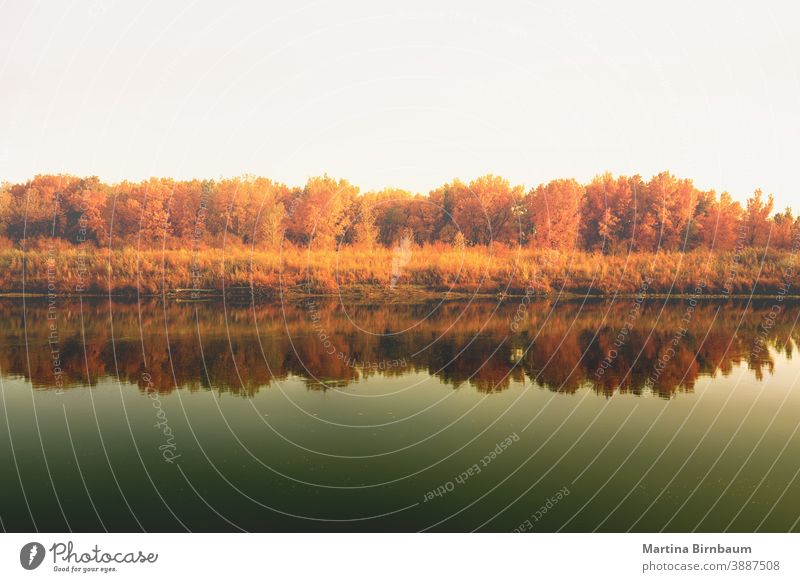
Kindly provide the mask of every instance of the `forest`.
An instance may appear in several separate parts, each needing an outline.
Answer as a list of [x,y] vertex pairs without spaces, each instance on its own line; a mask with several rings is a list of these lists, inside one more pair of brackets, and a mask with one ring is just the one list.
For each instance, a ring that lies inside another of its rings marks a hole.
[[94,177],[83,178],[64,175],[38,175],[27,182],[0,186],[0,290],[7,292],[164,292],[177,289],[216,289],[239,286],[268,290],[279,287],[310,292],[333,292],[347,286],[379,286],[399,291],[409,285],[433,290],[504,292],[636,292],[644,278],[652,279],[654,292],[688,292],[702,282],[705,289],[718,294],[773,292],[793,284],[795,255],[800,241],[800,220],[788,209],[776,212],[772,196],[757,190],[742,205],[726,192],[697,189],[692,181],[664,172],[652,177],[599,175],[586,185],[571,179],[560,179],[528,189],[491,174],[466,183],[456,179],[425,194],[392,189],[362,193],[348,181],[327,176],[310,178],[303,187],[292,187],[261,177],[182,181],[165,178],[107,184]]

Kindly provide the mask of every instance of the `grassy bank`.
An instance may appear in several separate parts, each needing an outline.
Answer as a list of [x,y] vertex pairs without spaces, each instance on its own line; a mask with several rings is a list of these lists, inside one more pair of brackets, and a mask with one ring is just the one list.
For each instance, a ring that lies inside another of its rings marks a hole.
[[253,250],[243,246],[197,250],[175,250],[99,249],[89,246],[36,250],[7,249],[0,251],[0,290],[4,293],[25,293],[145,294],[176,293],[185,297],[201,298],[206,293],[241,292],[249,295],[251,287],[258,295],[293,294],[322,294],[346,291],[377,298],[430,293],[547,294],[562,292],[578,294],[674,294],[703,295],[796,294],[795,256],[784,251],[729,253],[640,253],[610,256],[579,251],[569,253],[497,246],[457,249],[447,245],[428,245],[402,250],[379,247],[368,249],[342,247],[341,251],[313,251],[291,246],[273,251]]

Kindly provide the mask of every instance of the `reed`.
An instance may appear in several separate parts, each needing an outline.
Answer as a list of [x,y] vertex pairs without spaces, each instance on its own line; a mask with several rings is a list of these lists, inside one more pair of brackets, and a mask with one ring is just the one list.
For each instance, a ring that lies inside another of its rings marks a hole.
[[243,245],[229,245],[220,248],[141,250],[134,247],[115,249],[67,246],[22,250],[14,248],[0,249],[0,291],[7,293],[110,294],[158,294],[175,292],[253,290],[259,295],[272,295],[281,290],[294,294],[334,294],[358,289],[400,295],[418,290],[440,293],[447,292],[521,295],[570,294],[697,294],[701,295],[798,294],[795,289],[796,256],[788,251],[746,251],[713,253],[706,250],[610,255],[580,251],[554,251],[499,245],[458,248],[441,243],[410,246],[398,261],[398,248],[342,246],[334,250],[314,250],[287,244],[275,250],[261,250]]

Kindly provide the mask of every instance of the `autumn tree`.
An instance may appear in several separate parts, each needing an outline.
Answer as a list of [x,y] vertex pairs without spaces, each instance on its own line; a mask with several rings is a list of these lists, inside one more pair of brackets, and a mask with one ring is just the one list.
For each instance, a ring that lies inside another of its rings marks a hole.
[[512,187],[507,180],[497,176],[487,175],[474,180],[467,186],[454,181],[450,191],[453,198],[453,219],[458,228],[470,242],[477,244],[488,244],[492,242],[498,242],[506,244],[520,241],[520,223],[515,220],[515,210],[522,200],[522,186]]
[[425,196],[417,194],[413,199],[409,200],[407,205],[408,211],[407,226],[414,234],[414,238],[418,243],[435,242],[438,238],[437,226],[446,223],[446,215],[444,209],[437,204],[430,200]]
[[777,213],[773,218],[774,225],[772,239],[770,246],[780,249],[787,250],[792,249],[794,239],[797,235],[797,222],[793,215],[792,209],[787,207],[782,213]]
[[12,186],[8,183],[2,183],[0,186],[0,236],[4,237],[8,234],[8,230],[12,217],[11,213],[12,205],[12,200],[10,190]]
[[580,235],[581,213],[585,188],[573,179],[567,180],[555,180],[531,190],[525,198],[525,205],[527,209],[527,217],[530,222],[530,243],[536,247],[561,250],[572,250],[578,247]]
[[410,207],[412,196],[409,192],[398,189],[386,189],[368,194],[372,201],[371,205],[376,227],[378,231],[378,239],[381,244],[389,246],[398,240],[400,231],[408,224]]
[[284,235],[286,215],[285,201],[289,195],[288,187],[265,178],[246,175],[241,177],[222,180],[215,185],[210,205],[211,211],[206,220],[211,233],[222,234],[226,241],[233,243],[237,242],[267,248],[275,248],[280,245]]
[[[80,213],[78,224],[79,233],[75,234],[74,240],[78,241],[83,235],[87,241],[93,241],[100,245],[106,245],[109,241],[109,229],[111,221],[111,213],[109,188],[95,177],[91,179],[82,181],[80,195]],[[80,232],[85,222],[86,233]]]
[[263,241],[263,246],[273,249],[279,247],[283,240],[285,231],[286,210],[284,205],[276,196],[271,202],[262,204],[256,217],[256,223],[254,227],[254,242]]
[[[430,192],[428,197],[431,203],[442,210],[436,223],[431,226],[434,239],[444,242],[451,243],[457,232],[463,228],[458,221],[459,214],[456,210],[460,200],[467,195],[468,189],[464,183],[456,179]],[[461,208],[464,208],[465,204],[460,204]]]
[[129,242],[146,248],[163,245],[168,232],[169,220],[169,206],[173,182],[168,179],[151,178],[139,183],[122,182],[114,187],[111,201],[113,216],[113,220],[110,226],[110,235],[116,241]]
[[275,183],[265,178],[250,178],[246,183],[245,212],[248,218],[244,222],[244,230],[241,235],[243,242],[266,248],[277,248],[283,240],[285,229],[286,211],[284,202],[289,193],[288,188],[282,184]]
[[66,217],[62,211],[64,191],[70,188],[77,179],[68,176],[54,175],[40,175],[25,183],[12,186],[8,194],[8,205],[7,232],[10,237],[16,240],[40,236],[63,236],[66,229]]
[[772,224],[769,218],[774,206],[774,200],[771,193],[765,202],[763,199],[763,192],[758,188],[747,201],[744,216],[744,228],[746,235],[746,243],[751,246],[762,248],[770,241]]
[[378,241],[379,231],[376,223],[375,214],[373,208],[373,201],[367,197],[360,197],[356,202],[357,212],[356,223],[354,229],[354,241],[357,246],[364,249],[369,249],[374,247]]
[[288,232],[295,242],[317,249],[333,249],[339,238],[347,229],[347,215],[353,200],[358,193],[358,188],[349,184],[346,180],[336,180],[326,175],[322,177],[311,178],[302,190],[296,191],[294,195],[293,212],[289,219]]
[[757,189],[744,208],[726,192],[700,191],[689,181],[664,172],[646,182],[639,176],[598,175],[585,187],[574,180],[555,180],[522,194],[522,188],[492,174],[478,178],[467,184],[455,179],[424,196],[393,188],[359,196],[356,186],[326,176],[310,179],[303,188],[292,189],[263,177],[245,176],[215,181],[159,178],[108,185],[93,177],[81,178],[65,175],[39,175],[25,182],[0,186],[0,235],[7,246],[25,240],[61,239],[73,244],[86,243],[115,247],[136,244],[148,247],[193,248],[196,243],[251,245],[258,249],[273,249],[285,242],[327,250],[340,243],[369,247],[378,243],[389,248],[411,235],[415,244],[486,245],[495,242],[509,245],[524,240],[537,247],[566,251],[579,248],[592,252],[616,253],[693,250],[731,251],[739,246],[790,249],[796,243],[800,222],[789,209],[773,215],[773,199]]
[[689,234],[689,229],[697,201],[697,193],[691,181],[686,179],[678,179],[668,172],[662,172],[647,182],[642,193],[641,204],[637,210],[637,223],[633,246],[636,251],[654,251],[660,248],[668,251],[683,249]]
[[641,177],[637,176],[629,177],[621,176],[615,179],[609,172],[594,178],[586,187],[580,227],[583,246],[586,250],[601,251],[607,253],[628,251],[636,228],[636,213],[643,188]]
[[170,235],[176,240],[192,246],[201,240],[208,238],[210,231],[208,223],[215,185],[213,181],[207,180],[189,180],[174,183],[169,209]]
[[710,198],[704,200],[698,211],[695,222],[696,244],[705,248],[718,251],[730,251],[735,249],[739,236],[739,228],[743,213],[743,209],[738,202],[733,200],[727,192],[722,192],[717,200],[712,191]]

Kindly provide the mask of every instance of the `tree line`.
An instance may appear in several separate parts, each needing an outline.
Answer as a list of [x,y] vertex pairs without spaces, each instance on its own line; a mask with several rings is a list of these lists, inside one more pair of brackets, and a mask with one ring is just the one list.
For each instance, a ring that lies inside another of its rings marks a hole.
[[0,241],[4,247],[21,246],[32,240],[59,239],[68,244],[92,243],[100,247],[134,245],[143,247],[194,248],[210,244],[242,244],[268,250],[286,244],[329,250],[341,244],[356,246],[392,246],[403,240],[419,244],[444,243],[458,247],[495,244],[567,251],[578,250],[608,254],[705,249],[723,252],[747,247],[792,248],[800,230],[800,218],[794,218],[791,209],[775,213],[773,197],[756,190],[743,206],[726,192],[696,189],[692,181],[664,172],[646,180],[639,176],[599,175],[586,185],[571,179],[558,179],[528,190],[499,176],[487,175],[467,183],[456,179],[424,195],[394,188],[362,193],[348,181],[327,176],[310,178],[303,187],[290,187],[263,177],[247,176],[217,180],[176,180],[165,177],[106,185],[96,177],[83,178],[66,175],[39,175],[26,182],[0,185]]

